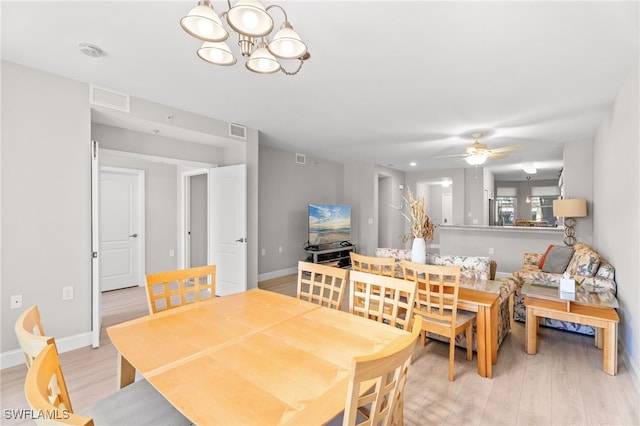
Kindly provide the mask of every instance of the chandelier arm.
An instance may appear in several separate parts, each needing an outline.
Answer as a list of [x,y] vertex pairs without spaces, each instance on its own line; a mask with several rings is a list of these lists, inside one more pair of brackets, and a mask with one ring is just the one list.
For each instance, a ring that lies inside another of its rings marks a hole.
[[300,63],[299,64],[296,70],[291,72],[285,70],[284,67],[281,66],[280,70],[286,75],[291,76],[296,75],[301,69],[304,62],[304,60],[302,59],[298,59]]
[[288,17],[286,12],[285,9],[278,5],[274,4],[275,5],[270,5],[265,8],[266,11],[268,11],[272,8],[277,8],[281,10],[284,15],[285,21],[286,22],[288,22]]
[[229,9],[231,9],[232,8],[231,3],[231,1],[229,0],[227,0],[228,8]]

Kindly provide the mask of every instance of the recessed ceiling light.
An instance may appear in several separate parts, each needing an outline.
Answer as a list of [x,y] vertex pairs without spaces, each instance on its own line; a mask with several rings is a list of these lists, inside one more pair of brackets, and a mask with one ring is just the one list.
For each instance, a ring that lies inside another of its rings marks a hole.
[[418,164],[416,162],[412,162],[409,164],[411,167],[414,167]]
[[99,47],[91,44],[85,43],[80,43],[79,46],[80,52],[87,56],[96,58],[99,57],[103,56],[103,50]]

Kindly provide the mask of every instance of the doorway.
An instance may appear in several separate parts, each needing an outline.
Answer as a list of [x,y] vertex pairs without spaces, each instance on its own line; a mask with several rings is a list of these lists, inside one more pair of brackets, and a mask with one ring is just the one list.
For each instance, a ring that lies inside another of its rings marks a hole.
[[199,169],[192,171],[182,173],[182,180],[184,187],[184,198],[183,202],[184,218],[184,225],[183,230],[184,240],[183,262],[184,268],[188,268],[207,265],[208,261],[208,179],[208,169]]
[[377,247],[393,247],[391,232],[392,232],[390,206],[392,203],[391,195],[392,184],[390,176],[378,174],[378,236]]
[[144,285],[144,245],[145,225],[144,221],[145,195],[145,170],[100,166],[99,208],[100,262],[100,281],[101,291],[109,291],[128,287]]

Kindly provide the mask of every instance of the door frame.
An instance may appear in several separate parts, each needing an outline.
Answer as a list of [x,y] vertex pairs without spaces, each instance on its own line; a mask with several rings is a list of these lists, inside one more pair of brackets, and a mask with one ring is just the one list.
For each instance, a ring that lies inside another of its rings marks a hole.
[[[109,172],[130,175],[136,177],[138,188],[138,197],[135,201],[139,212],[139,216],[137,225],[138,231],[138,236],[135,240],[139,255],[139,259],[135,274],[139,287],[145,287],[145,272],[146,268],[145,257],[145,241],[146,237],[145,208],[146,203],[145,188],[145,170],[132,168],[109,166],[99,166],[100,173],[98,185],[101,185],[101,180],[102,172]],[[102,283],[100,283],[100,290],[102,287]]]

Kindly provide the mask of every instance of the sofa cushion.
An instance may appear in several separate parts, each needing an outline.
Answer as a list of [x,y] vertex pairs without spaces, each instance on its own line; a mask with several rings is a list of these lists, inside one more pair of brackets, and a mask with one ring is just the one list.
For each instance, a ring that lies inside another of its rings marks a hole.
[[553,244],[550,244],[547,248],[545,252],[540,259],[539,264],[538,262],[538,266],[541,270],[543,268],[546,258],[551,250],[554,246]]
[[577,275],[588,277],[593,277],[596,273],[600,264],[600,255],[584,243],[577,243],[574,247],[574,254],[567,268],[567,272],[572,276]]
[[542,272],[555,273],[562,274],[566,269],[574,254],[574,250],[570,247],[558,246],[554,246],[549,252],[542,268]]

